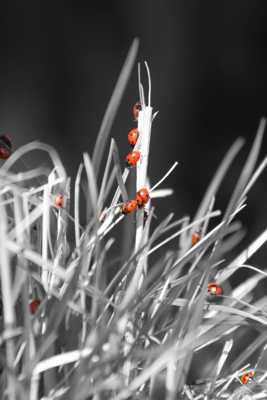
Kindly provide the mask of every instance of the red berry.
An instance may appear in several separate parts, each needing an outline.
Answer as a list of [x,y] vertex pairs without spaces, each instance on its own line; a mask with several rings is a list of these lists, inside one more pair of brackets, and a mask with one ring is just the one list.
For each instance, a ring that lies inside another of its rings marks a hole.
[[122,213],[126,215],[127,214],[129,214],[135,211],[137,207],[137,201],[133,199],[128,201],[124,204],[123,203],[122,209]]
[[138,103],[135,103],[132,109],[132,112],[134,120],[137,121],[138,119],[140,109],[141,111],[141,106],[140,102],[136,102]]
[[193,232],[191,236],[191,241],[193,247],[200,239],[200,235],[196,232]]
[[35,314],[36,313],[39,306],[41,302],[39,299],[35,299],[33,300],[29,303],[29,307],[31,314]]
[[138,132],[137,128],[133,128],[133,129],[129,131],[128,136],[128,141],[131,146],[135,146],[137,142],[138,136]]
[[140,158],[140,152],[136,151],[133,151],[129,153],[126,157],[126,163],[128,167],[130,167],[135,166],[138,161]]
[[213,295],[221,295],[222,293],[222,288],[215,282],[212,282],[208,283],[208,292]]
[[64,207],[64,196],[60,194],[59,194],[57,195],[56,196],[54,201],[54,205],[58,208],[60,208]]
[[136,200],[139,207],[141,207],[149,201],[149,193],[147,189],[145,188],[141,188],[136,194]]

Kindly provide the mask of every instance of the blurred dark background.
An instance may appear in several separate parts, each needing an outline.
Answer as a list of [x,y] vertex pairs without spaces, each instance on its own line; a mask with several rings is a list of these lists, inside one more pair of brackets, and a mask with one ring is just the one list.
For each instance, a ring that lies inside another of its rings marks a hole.
[[[243,136],[248,140],[243,155],[236,161],[219,194],[218,205],[225,207],[257,128],[260,116],[267,116],[267,5],[266,1],[246,0],[226,1],[127,1],[123,0],[90,2],[72,1],[41,2],[36,1],[10,1],[1,4],[0,44],[1,50],[0,79],[0,131],[9,133],[16,147],[36,139],[55,145],[72,177],[75,173],[84,150],[91,154],[102,117],[128,49],[134,37],[140,37],[139,61],[148,60],[152,75],[152,99],[155,110],[160,111],[153,127],[150,176],[152,183],[161,177],[174,160],[179,160],[179,166],[166,185],[175,188],[175,195],[170,199],[155,203],[160,215],[175,210],[179,216],[185,213],[193,215],[204,193],[205,189],[221,159],[236,137]],[[244,214],[244,223],[250,229],[246,241],[252,240],[267,224],[267,197],[265,172],[250,195],[249,205]],[[131,106],[137,99],[137,68],[135,68],[113,127],[112,134],[118,142],[122,156],[128,151],[126,136],[128,131],[132,127]],[[263,268],[265,260],[262,253],[260,260]],[[264,145],[267,150],[267,138]]]

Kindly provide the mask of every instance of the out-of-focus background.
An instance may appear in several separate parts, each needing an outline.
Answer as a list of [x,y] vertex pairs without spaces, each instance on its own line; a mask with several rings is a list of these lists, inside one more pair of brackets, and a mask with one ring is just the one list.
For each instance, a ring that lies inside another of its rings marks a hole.
[[[255,133],[261,116],[267,116],[267,3],[263,1],[238,0],[234,1],[151,1],[65,1],[45,2],[35,1],[11,1],[1,4],[0,45],[1,52],[0,75],[0,129],[11,136],[15,147],[36,139],[54,145],[59,152],[69,172],[73,176],[78,166],[83,151],[91,152],[102,117],[128,49],[134,37],[140,37],[139,61],[148,60],[152,75],[152,98],[155,109],[160,111],[153,127],[150,173],[152,183],[161,177],[174,160],[179,160],[179,166],[166,185],[174,187],[176,195],[158,203],[158,214],[163,215],[173,210],[180,216],[185,213],[193,215],[215,170],[223,156],[236,137],[242,135],[248,140],[246,150],[234,165],[224,184],[224,188],[219,194],[218,205],[225,206]],[[243,221],[249,227],[248,242],[267,225],[267,172],[253,190]],[[133,125],[130,110],[132,105],[137,99],[137,68],[135,68],[111,133],[116,139],[123,156],[128,150],[126,134]],[[259,261],[264,269],[264,249],[259,256]]]

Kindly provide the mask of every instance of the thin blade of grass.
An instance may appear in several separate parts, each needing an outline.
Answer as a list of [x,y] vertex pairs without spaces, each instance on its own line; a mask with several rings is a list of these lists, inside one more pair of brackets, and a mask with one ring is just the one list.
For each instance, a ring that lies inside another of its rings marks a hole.
[[3,171],[8,171],[16,162],[18,160],[25,154],[32,151],[40,150],[48,153],[53,163],[56,170],[58,171],[59,175],[65,179],[67,177],[64,166],[62,163],[58,154],[53,147],[43,143],[36,141],[35,141],[20,147],[20,148],[14,152],[5,162],[3,166],[1,167]]
[[80,241],[80,211],[79,213],[80,205],[80,186],[81,176],[83,168],[83,164],[81,163],[80,163],[76,177],[75,181],[75,185],[74,204],[74,211],[75,231],[75,239],[76,247],[79,247]]
[[216,173],[211,182],[202,200],[194,219],[198,219],[202,217],[205,213],[210,203],[212,198],[216,195],[218,189],[226,173],[234,159],[244,144],[244,140],[242,138],[238,138],[233,144],[230,149],[229,149]]
[[233,362],[231,366],[231,371],[236,371],[245,361],[249,359],[254,352],[258,350],[259,347],[266,343],[267,338],[266,337],[266,332],[263,332],[251,343],[247,346],[243,352],[237,356],[237,357]]
[[243,195],[242,193],[242,198],[246,196],[249,191],[255,183],[262,173],[266,167],[267,165],[267,156],[266,156],[256,170],[252,176],[250,180],[244,190]]
[[[171,235],[166,239],[162,241],[162,242],[158,244],[150,250],[149,249],[148,255],[152,254],[152,253],[160,248],[177,237],[178,237],[184,232],[188,231],[191,227],[195,226],[198,222],[199,221],[195,221],[190,224],[186,225],[186,226],[175,233]],[[220,211],[215,211],[205,216],[204,218],[200,219],[200,221],[202,220],[204,221],[213,217],[216,217],[220,215]]]
[[209,388],[209,393],[212,393],[214,389],[216,382],[216,380],[219,376],[223,368],[231,350],[233,345],[233,339],[229,339],[231,340],[226,341],[223,348],[221,355],[218,361],[216,370],[212,380],[211,384]]
[[[96,221],[98,216],[97,211],[97,202],[98,194],[96,180],[95,172],[93,166],[93,165],[89,156],[88,153],[84,153],[83,156],[84,164],[87,176],[88,184],[88,192],[90,201],[89,206],[91,206],[93,213],[93,214],[96,219]],[[90,212],[90,208],[87,207],[87,221],[89,221]]]
[[218,305],[213,304],[209,306],[211,310],[215,310],[224,313],[228,313],[238,315],[246,319],[252,320],[257,322],[262,325],[267,326],[267,319],[265,319],[261,317],[256,316],[251,312],[249,312],[232,307],[221,305],[222,304]]
[[112,151],[113,149],[112,142],[111,142],[107,159],[103,176],[100,188],[98,200],[98,209],[101,210],[102,210],[103,206],[105,191],[106,193],[106,188],[108,180],[108,175],[111,163],[112,157]]
[[[12,298],[12,280],[10,268],[10,263],[8,251],[6,244],[7,219],[6,215],[6,211],[4,207],[0,206],[0,215],[1,219],[0,228],[0,262],[1,284],[1,288],[3,308],[3,312],[4,328],[7,334],[15,325],[16,321],[16,317],[13,303]],[[15,356],[14,341],[11,334],[11,338],[6,340],[5,346],[6,356],[6,364],[9,369],[13,372]],[[7,373],[7,386],[8,396],[9,400],[16,400],[16,391],[14,385],[14,379],[11,374]]]
[[113,123],[123,95],[134,65],[139,45],[139,41],[136,37],[133,42],[131,46],[122,69],[109,103],[102,122],[99,131],[94,149],[92,160],[93,160],[94,170],[96,178],[98,177],[99,170],[105,148],[110,132]]
[[112,153],[113,159],[116,172],[116,176],[119,188],[122,196],[123,202],[126,202],[128,199],[128,194],[122,176],[122,172],[121,168],[120,163],[119,153],[117,145],[114,139],[113,138],[111,139]]
[[234,191],[228,205],[223,219],[227,221],[230,216],[234,211],[242,195],[242,193],[246,186],[250,178],[256,164],[261,145],[266,124],[266,119],[262,118],[259,125],[258,131],[251,149],[244,167],[237,183]]
[[223,270],[218,272],[216,275],[216,280],[220,283],[222,283],[227,279],[238,269],[240,265],[245,265],[246,261],[250,259],[263,245],[267,240],[267,229],[266,229],[243,251]]

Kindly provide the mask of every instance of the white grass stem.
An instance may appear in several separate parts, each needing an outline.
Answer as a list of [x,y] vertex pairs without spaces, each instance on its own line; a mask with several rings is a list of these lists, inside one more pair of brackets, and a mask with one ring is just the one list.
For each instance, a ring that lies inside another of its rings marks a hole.
[[154,190],[154,191],[149,193],[151,199],[158,198],[162,198],[170,196],[174,193],[173,189],[169,188],[165,188],[167,189],[162,189]]
[[267,240],[267,229],[266,229],[243,251],[221,272],[217,273],[216,279],[219,283],[223,283],[226,280],[238,269],[240,265],[244,265],[248,259],[250,259],[263,245]]
[[30,392],[30,400],[37,400],[39,384],[40,374],[50,369],[58,367],[62,367],[64,365],[80,361],[80,360],[89,357],[92,352],[92,348],[85,348],[82,350],[76,350],[65,353],[58,355],[53,356],[45,360],[40,361],[33,370],[32,374]]
[[250,180],[244,190],[242,197],[246,196],[249,191],[255,183],[266,167],[267,165],[267,156],[266,156],[256,170],[252,176]]
[[[46,185],[44,189],[43,196],[43,206],[42,227],[42,258],[43,264],[46,264],[48,259],[48,240],[49,228],[50,224],[49,222],[50,218],[49,213],[50,206],[49,201],[50,194],[49,185]],[[43,268],[42,271],[42,279],[43,285],[45,290],[48,291],[48,277],[49,275],[47,270]]]
[[42,151],[47,152],[51,159],[55,168],[58,172],[59,176],[66,180],[67,176],[64,167],[58,155],[58,154],[53,147],[43,143],[36,141],[35,141],[20,147],[20,148],[14,152],[5,163],[2,167],[3,172],[4,171],[8,171],[15,163],[18,160],[24,155],[30,152],[35,151],[41,150]]
[[229,339],[231,340],[226,341],[223,348],[221,355],[218,362],[215,377],[215,381],[217,378],[220,374],[232,348],[233,344],[233,339]]
[[[3,315],[5,331],[7,332],[13,329],[16,321],[14,307],[13,308],[12,290],[11,267],[10,260],[7,247],[6,245],[7,241],[6,233],[7,229],[7,221],[5,209],[0,205],[0,221],[1,219],[0,228],[0,260],[1,282],[1,286],[3,309]],[[6,358],[7,366],[12,372],[14,366],[15,356],[15,352],[13,340],[11,337],[10,339],[6,341]],[[9,400],[16,400],[16,392],[14,383],[13,378],[9,373],[7,379],[7,386],[8,396]]]
[[[158,244],[148,251],[148,255],[152,254],[154,252],[163,246],[182,234],[182,233],[187,231],[191,229],[193,226],[198,224],[208,219],[222,215],[220,211],[215,211],[211,213],[206,215],[205,217],[201,218],[198,220],[194,221],[183,228],[179,230],[169,237]],[[198,242],[201,243],[201,242],[202,241]]]
[[154,191],[160,184],[164,182],[167,178],[173,171],[177,166],[178,164],[178,162],[176,161],[163,177],[150,189],[150,193]]
[[18,256],[21,252],[25,258],[29,261],[35,264],[43,270],[45,270],[53,272],[60,278],[65,281],[68,280],[68,273],[63,267],[59,266],[53,271],[53,264],[52,262],[48,260],[44,262],[41,255],[34,251],[29,249],[25,249],[25,248],[10,240],[6,239],[6,244],[5,242],[6,247],[10,252],[18,254]]
[[151,107],[151,79],[150,70],[146,61],[144,63],[147,71],[148,81],[148,107]]
[[83,168],[82,162],[79,166],[75,181],[74,206],[74,212],[75,238],[76,248],[78,248],[80,243],[80,215],[79,211],[80,207],[80,186],[81,176]]

